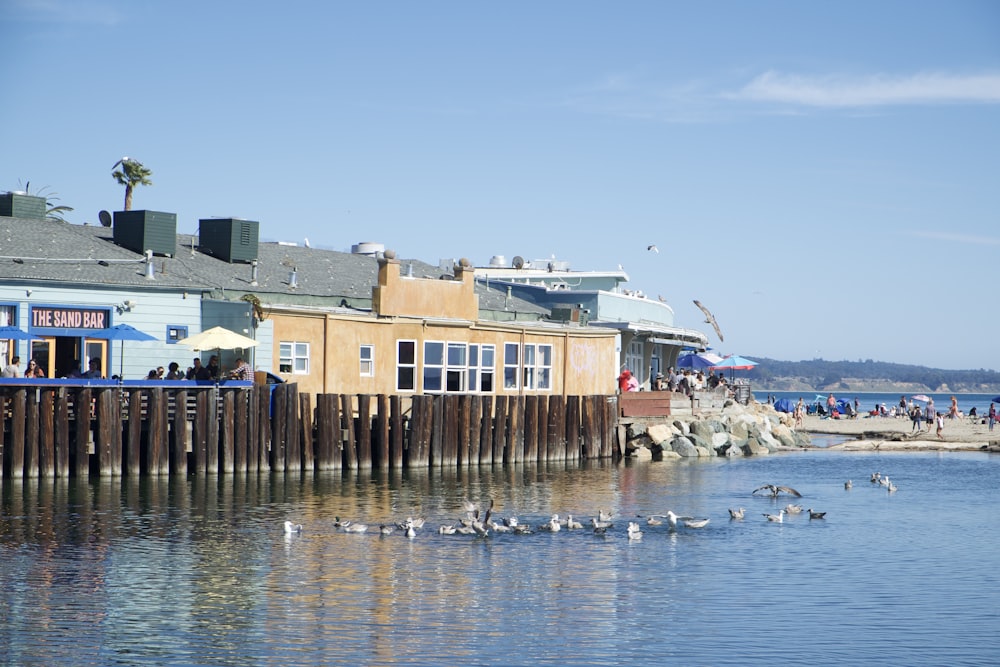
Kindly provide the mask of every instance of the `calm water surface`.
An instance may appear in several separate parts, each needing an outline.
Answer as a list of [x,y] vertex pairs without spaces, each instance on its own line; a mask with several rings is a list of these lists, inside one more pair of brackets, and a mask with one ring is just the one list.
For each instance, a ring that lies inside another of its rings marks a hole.
[[[0,549],[0,661],[12,665],[477,665],[758,664],[983,665],[1000,663],[997,505],[1000,458],[980,453],[855,453],[812,451],[745,459],[631,465],[553,466],[384,474],[99,482],[3,482]],[[437,535],[436,528],[462,516],[461,499],[494,497],[498,513],[538,525],[552,513],[589,518],[605,507],[617,513],[615,527],[602,537],[588,530],[483,538]],[[776,525],[762,517],[791,501],[750,496],[753,489],[765,483],[790,484],[805,495],[794,502],[829,513],[824,521],[797,514]],[[643,526],[644,538],[630,542],[625,536],[626,520],[668,510],[712,519],[703,530]],[[413,539],[378,536],[377,525],[401,520],[409,515],[427,517],[427,526]],[[368,534],[348,534],[333,527],[336,516],[373,524]],[[892,495],[867,480],[876,469],[891,476],[900,489]],[[281,527],[286,518],[304,524],[303,534],[286,538]],[[745,521],[730,521],[727,507],[746,507]]]

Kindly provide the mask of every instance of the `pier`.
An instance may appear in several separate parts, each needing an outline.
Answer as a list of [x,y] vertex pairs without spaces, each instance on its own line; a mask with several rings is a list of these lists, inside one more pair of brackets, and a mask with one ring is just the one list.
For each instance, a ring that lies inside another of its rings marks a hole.
[[618,396],[479,395],[475,394],[434,395],[300,394],[297,384],[257,385],[248,382],[110,381],[13,379],[0,382],[0,411],[3,417],[2,467],[3,479],[227,474],[492,465],[621,457],[622,451],[617,440]]

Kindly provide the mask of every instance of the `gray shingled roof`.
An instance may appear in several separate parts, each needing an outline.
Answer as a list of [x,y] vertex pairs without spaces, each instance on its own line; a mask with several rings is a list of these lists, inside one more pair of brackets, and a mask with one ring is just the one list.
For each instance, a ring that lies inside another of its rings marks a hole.
[[[378,261],[370,256],[268,242],[258,242],[257,285],[252,285],[252,269],[249,263],[229,263],[197,250],[197,237],[183,234],[177,236],[177,250],[173,257],[154,256],[155,280],[147,279],[144,255],[114,244],[112,228],[89,225],[78,225],[52,220],[33,220],[0,216],[0,279],[81,284],[102,284],[128,289],[132,288],[200,291],[219,296],[224,292],[253,293],[263,300],[292,304],[370,308],[373,285],[377,283]],[[535,319],[548,315],[548,311],[520,298],[506,298],[506,292],[476,284],[482,311],[495,311]],[[439,278],[444,273],[438,267],[416,260],[401,259],[405,271],[412,265],[413,276]],[[295,268],[297,287],[290,287],[289,278]]]

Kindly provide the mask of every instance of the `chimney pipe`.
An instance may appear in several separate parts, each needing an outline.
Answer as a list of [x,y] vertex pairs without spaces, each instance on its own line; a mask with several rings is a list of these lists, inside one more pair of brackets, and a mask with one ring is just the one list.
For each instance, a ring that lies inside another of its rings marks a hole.
[[155,266],[152,259],[153,255],[152,250],[145,250],[146,259],[145,278],[148,280],[155,280]]
[[289,275],[289,287],[295,289],[293,288],[297,288],[297,271],[293,268]]
[[251,286],[258,286],[258,260],[254,258],[251,262],[251,266],[252,270],[251,275]]

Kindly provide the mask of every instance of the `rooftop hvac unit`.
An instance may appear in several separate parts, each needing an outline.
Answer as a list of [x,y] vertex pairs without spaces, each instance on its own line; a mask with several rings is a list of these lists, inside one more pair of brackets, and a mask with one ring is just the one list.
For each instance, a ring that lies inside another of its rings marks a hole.
[[199,220],[199,249],[205,253],[227,262],[251,262],[258,259],[259,227],[260,222],[235,218],[213,218]]

